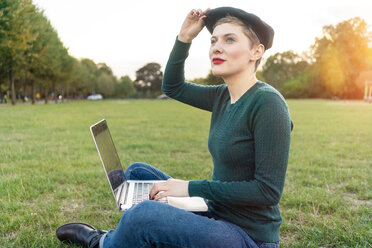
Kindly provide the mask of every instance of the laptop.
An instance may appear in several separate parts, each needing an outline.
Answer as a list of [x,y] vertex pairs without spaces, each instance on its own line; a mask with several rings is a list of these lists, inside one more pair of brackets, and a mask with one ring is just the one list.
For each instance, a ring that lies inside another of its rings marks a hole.
[[[104,119],[90,127],[91,132],[100,158],[109,183],[114,196],[115,201],[120,211],[124,211],[145,200],[149,200],[149,193],[154,183],[163,182],[162,180],[157,180],[153,181],[147,180],[126,180],[122,166],[105,119]],[[195,212],[203,212],[209,210],[203,198],[199,197],[163,197],[160,201],[185,210]]]

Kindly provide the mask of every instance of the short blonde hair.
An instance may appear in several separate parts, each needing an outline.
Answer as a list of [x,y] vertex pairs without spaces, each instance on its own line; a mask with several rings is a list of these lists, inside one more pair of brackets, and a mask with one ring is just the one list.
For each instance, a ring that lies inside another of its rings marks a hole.
[[[242,27],[243,28],[243,32],[248,38],[251,42],[251,48],[260,44],[262,44],[261,43],[258,37],[251,27],[248,26],[244,23],[239,18],[229,15],[226,16],[218,20],[214,25],[212,29],[213,30],[214,30],[216,26],[227,23],[234,24],[235,24]],[[255,64],[255,69],[256,71],[261,61],[261,58],[257,60]]]

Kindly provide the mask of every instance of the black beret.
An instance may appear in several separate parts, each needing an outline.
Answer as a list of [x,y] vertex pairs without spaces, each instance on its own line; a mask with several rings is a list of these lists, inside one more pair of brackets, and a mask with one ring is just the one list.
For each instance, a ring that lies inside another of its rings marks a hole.
[[257,16],[251,13],[248,13],[243,10],[237,8],[229,7],[219,7],[221,8],[210,9],[206,14],[205,25],[210,33],[214,32],[213,31],[213,27],[218,20],[228,15],[236,17],[242,21],[246,25],[250,27],[256,34],[260,41],[264,46],[266,50],[272,47],[274,32],[273,28],[263,21]]

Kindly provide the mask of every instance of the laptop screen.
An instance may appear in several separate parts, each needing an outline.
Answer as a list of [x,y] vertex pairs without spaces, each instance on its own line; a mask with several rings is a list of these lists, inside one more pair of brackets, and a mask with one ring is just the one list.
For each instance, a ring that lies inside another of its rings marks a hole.
[[116,190],[125,180],[125,176],[115,147],[110,133],[107,124],[105,120],[103,120],[94,125],[90,127],[100,156],[105,170],[107,175],[112,189],[116,196]]

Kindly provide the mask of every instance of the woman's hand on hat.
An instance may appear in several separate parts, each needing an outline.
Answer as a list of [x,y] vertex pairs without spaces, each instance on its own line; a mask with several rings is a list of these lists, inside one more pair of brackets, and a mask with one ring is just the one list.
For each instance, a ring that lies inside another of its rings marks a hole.
[[206,13],[210,10],[209,8],[204,11],[200,9],[196,10],[194,9],[189,12],[181,28],[181,30],[178,36],[178,40],[179,40],[186,43],[191,43],[191,42],[199,33],[203,28],[204,26],[204,20],[206,17]]
[[150,192],[149,198],[152,200],[160,200],[160,199],[168,196],[181,197],[187,197],[189,196],[188,191],[188,187],[189,181],[187,181],[176,179],[168,179],[167,181],[159,183],[155,183]]

